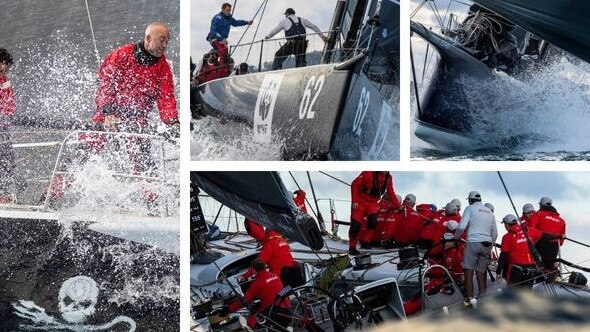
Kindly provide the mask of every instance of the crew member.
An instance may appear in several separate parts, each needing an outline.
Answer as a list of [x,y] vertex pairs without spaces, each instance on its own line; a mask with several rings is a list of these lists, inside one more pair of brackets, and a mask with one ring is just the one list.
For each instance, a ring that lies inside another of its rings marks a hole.
[[266,233],[264,227],[260,225],[253,220],[245,217],[244,224],[247,234],[254,238],[256,240],[261,244],[265,243],[266,237]]
[[406,195],[401,206],[402,212],[402,218],[397,226],[395,237],[395,241],[398,246],[404,246],[412,244],[416,244],[420,242],[421,233],[426,225],[426,218],[414,210],[416,200],[416,196],[410,193]]
[[218,52],[220,58],[223,58],[224,63],[229,63],[228,44],[227,38],[228,38],[231,26],[235,27],[249,25],[253,24],[253,20],[246,21],[244,20],[237,20],[232,17],[232,5],[228,3],[222,4],[221,11],[212,18],[210,27],[210,31],[206,38]]
[[498,280],[505,278],[508,285],[514,284],[520,286],[532,286],[535,276],[537,276],[537,270],[535,264],[535,260],[530,248],[538,239],[531,237],[530,233],[528,238],[524,231],[518,223],[517,217],[511,214],[507,214],[503,219],[504,224],[507,232],[502,238],[501,247],[501,253],[498,262],[498,266],[496,272]]
[[11,203],[13,200],[11,191],[14,184],[14,177],[15,159],[9,132],[12,117],[16,109],[15,94],[8,77],[9,70],[13,63],[13,59],[11,55],[6,49],[0,47],[0,204]]
[[200,67],[197,67],[196,72],[196,84],[202,84],[212,80],[228,76],[230,71],[230,67],[226,63],[223,57],[220,57],[217,50],[213,49],[208,53],[204,56]]
[[542,197],[539,203],[539,210],[532,215],[528,223],[528,229],[534,228],[540,231],[560,238],[559,240],[555,239],[548,240],[544,237],[539,240],[536,244],[536,248],[540,255],[546,272],[555,272],[551,275],[553,276],[557,275],[556,261],[559,251],[559,246],[563,245],[566,231],[566,223],[554,207],[551,198],[547,197]]
[[299,189],[293,192],[294,198],[294,202],[299,210],[303,212],[307,212],[306,203],[305,204],[306,195],[305,191]]
[[[289,285],[293,287],[300,283],[300,276],[295,266],[295,263],[291,253],[289,243],[278,233],[271,230],[266,230],[266,237],[262,245],[258,258],[264,262],[269,266],[270,271],[281,277],[282,281],[284,285]],[[255,272],[254,268],[251,268],[240,277],[243,279],[247,279],[252,276]]]
[[[127,44],[116,49],[107,56],[100,67],[98,75],[99,83],[95,98],[96,111],[91,119],[106,131],[116,131],[123,130],[134,133],[143,133],[147,130],[149,114],[153,107],[157,105],[162,122],[172,127],[177,132],[179,128],[178,115],[174,93],[174,86],[171,69],[166,59],[165,53],[170,36],[169,28],[165,23],[157,22],[149,25],[146,30],[144,40],[138,43]],[[126,139],[134,174],[141,173],[153,169],[154,163],[150,153],[150,140],[142,138],[135,137]]]
[[328,37],[324,36],[319,28],[308,20],[304,18],[295,16],[295,11],[291,8],[287,8],[284,14],[285,18],[272,30],[268,34],[264,39],[270,39],[283,29],[287,40],[284,45],[280,47],[275,56],[272,69],[274,70],[281,69],[284,61],[289,55],[294,55],[296,59],[296,67],[302,67],[306,66],[306,53],[307,47],[306,32],[306,28],[310,28],[318,34],[324,42],[328,42]]
[[399,207],[400,203],[393,189],[393,180],[389,172],[376,172],[364,171],[359,174],[351,184],[351,225],[349,231],[349,252],[352,256],[360,254],[356,248],[357,240],[362,239],[365,246],[367,245],[365,233],[373,231],[377,228],[377,213],[379,209],[379,203],[386,194],[394,207]]
[[521,218],[520,218],[522,226],[525,231],[527,231],[530,219],[535,212],[534,206],[530,203],[526,203],[523,207],[522,210],[523,212]]
[[[263,317],[268,317],[264,325],[275,329],[279,327],[283,330],[289,326],[291,319],[290,301],[288,297],[282,298],[276,297],[283,288],[283,284],[278,276],[274,273],[267,270],[265,262],[260,259],[255,259],[252,263],[251,269],[255,271],[256,275],[255,279],[250,285],[243,298],[246,303],[250,303],[256,300],[261,300],[257,310]],[[256,319],[255,315],[250,315],[247,320],[249,326],[253,329],[257,329],[262,328]],[[234,312],[238,310],[244,305],[239,301],[235,301],[229,304],[229,311]]]
[[455,239],[460,239],[463,232],[467,232],[465,249],[463,261],[463,266],[465,273],[466,296],[464,304],[471,307],[472,302],[474,285],[473,284],[474,271],[477,278],[479,292],[479,296],[484,295],[487,289],[486,278],[486,272],[490,258],[492,246],[495,242],[498,234],[496,226],[494,213],[488,208],[481,203],[481,196],[479,192],[475,191],[471,191],[468,196],[469,206],[465,209],[459,225],[455,233]]

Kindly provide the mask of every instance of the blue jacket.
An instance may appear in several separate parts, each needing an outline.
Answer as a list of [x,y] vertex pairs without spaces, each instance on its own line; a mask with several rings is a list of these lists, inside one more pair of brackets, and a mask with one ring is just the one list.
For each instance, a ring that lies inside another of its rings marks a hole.
[[230,26],[243,26],[248,24],[248,21],[242,20],[237,20],[230,16],[229,17],[220,12],[213,17],[211,24],[210,32],[207,39],[210,41],[215,40],[220,40],[227,39],[230,31]]

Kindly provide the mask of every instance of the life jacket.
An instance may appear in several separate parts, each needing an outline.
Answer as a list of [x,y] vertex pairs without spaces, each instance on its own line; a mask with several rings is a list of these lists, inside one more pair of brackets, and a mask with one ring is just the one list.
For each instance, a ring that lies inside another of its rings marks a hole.
[[297,17],[298,22],[296,24],[291,17],[287,18],[292,22],[291,27],[287,30],[285,30],[285,37],[289,39],[290,38],[298,37],[305,38],[306,30],[304,26],[301,21],[301,17]]

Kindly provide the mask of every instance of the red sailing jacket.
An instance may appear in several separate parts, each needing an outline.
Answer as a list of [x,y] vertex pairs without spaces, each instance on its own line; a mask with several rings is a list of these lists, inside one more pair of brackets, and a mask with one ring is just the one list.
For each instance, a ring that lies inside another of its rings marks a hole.
[[363,171],[355,179],[351,184],[351,199],[352,203],[351,214],[351,219],[361,222],[365,216],[370,205],[377,202],[381,199],[380,195],[386,192],[390,202],[396,207],[400,207],[400,203],[393,189],[393,177],[389,174],[385,175],[381,172]]
[[301,190],[296,190],[294,193],[294,202],[300,211],[307,212],[307,210],[305,202],[306,195],[305,191]]
[[256,240],[261,243],[265,243],[264,242],[266,238],[265,228],[254,221],[250,219],[246,219],[244,223],[247,233]]
[[[270,271],[280,276],[283,267],[293,267],[295,264],[290,249],[290,247],[286,240],[276,232],[268,231],[266,239],[259,254],[258,258],[265,262],[269,267]],[[248,271],[241,276],[246,279],[255,273],[255,271],[251,266]]]
[[[105,59],[99,69],[99,86],[95,98],[96,113],[92,117],[94,122],[103,123],[105,114],[101,113],[104,107],[112,107],[124,109],[132,109],[137,113],[131,115],[132,121],[141,124],[147,123],[149,113],[155,104],[157,104],[161,120],[168,125],[178,121],[178,115],[174,93],[174,88],[171,70],[164,55],[160,57],[156,63],[149,66],[141,65],[134,57],[135,44],[127,44],[112,51]],[[121,114],[120,117],[130,116],[128,114]]]
[[402,220],[398,223],[395,234],[395,241],[403,245],[409,245],[407,244],[417,243],[420,239],[421,234],[425,226],[425,218],[419,214],[411,207],[402,205],[403,212],[402,216]]
[[[514,265],[531,265],[535,264],[535,260],[530,250],[528,241],[521,227],[517,223],[509,228],[507,233],[502,237],[501,248],[501,252],[505,252],[508,256],[506,276],[507,283],[511,282],[510,281],[511,270]],[[538,240],[537,233],[535,232],[529,234],[530,239],[533,243]]]
[[[249,303],[255,300],[261,300],[258,311],[263,311],[274,304],[279,307],[288,308],[290,307],[290,300],[286,297],[284,301],[276,301],[275,304],[276,297],[280,290],[283,289],[283,285],[279,276],[266,270],[264,270],[257,273],[254,281],[250,285],[244,296],[244,300]],[[241,308],[241,302],[237,301],[229,304],[230,311],[234,312]]]
[[6,127],[10,124],[8,120],[14,113],[16,109],[15,94],[7,75],[4,76],[0,76],[0,127]]
[[199,84],[205,83],[216,79],[228,76],[230,71],[229,66],[225,65],[223,57],[219,57],[219,61],[216,65],[208,62],[209,61],[203,60],[203,64],[197,75],[198,83]]
[[[558,212],[554,211],[542,210],[537,210],[532,216],[526,228],[535,228],[544,233],[547,233],[555,235],[565,235],[566,231],[566,225],[565,220],[561,218]],[[562,238],[561,240],[552,240],[552,242],[559,241],[562,246],[564,241]]]
[[530,251],[528,241],[521,227],[517,223],[509,228],[508,232],[502,237],[501,248],[501,252],[506,252],[508,255],[508,264],[511,265],[515,264],[524,265],[530,265],[536,263]]

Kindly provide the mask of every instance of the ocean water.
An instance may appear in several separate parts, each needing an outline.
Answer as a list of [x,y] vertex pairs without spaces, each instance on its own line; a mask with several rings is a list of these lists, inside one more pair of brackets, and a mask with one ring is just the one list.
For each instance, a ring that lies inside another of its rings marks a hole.
[[483,147],[460,151],[442,151],[431,148],[428,144],[413,136],[411,142],[411,157],[416,160],[548,160],[590,160],[590,141],[587,132],[590,127],[590,64],[578,60],[568,56],[561,56],[547,66],[535,71],[529,71],[517,79],[497,71],[494,80],[485,82],[466,79],[462,83],[466,94],[469,98],[469,107],[472,111],[466,116],[479,120],[472,130],[471,139]]
[[[193,122],[193,129],[190,140],[191,160],[282,160],[283,145],[288,144],[282,138],[273,136],[270,144],[257,143],[253,139],[253,129],[246,124],[238,123],[218,118],[208,116]],[[383,107],[380,121],[374,125],[375,134],[379,140],[364,140],[360,141],[352,136],[340,142],[342,146],[350,145],[354,151],[350,153],[355,156],[360,155],[359,160],[399,160],[399,88],[387,103],[387,107]],[[337,160],[329,155],[328,159]],[[347,156],[342,151],[340,155]],[[346,150],[341,146],[339,150]],[[374,135],[365,135],[370,137]]]

